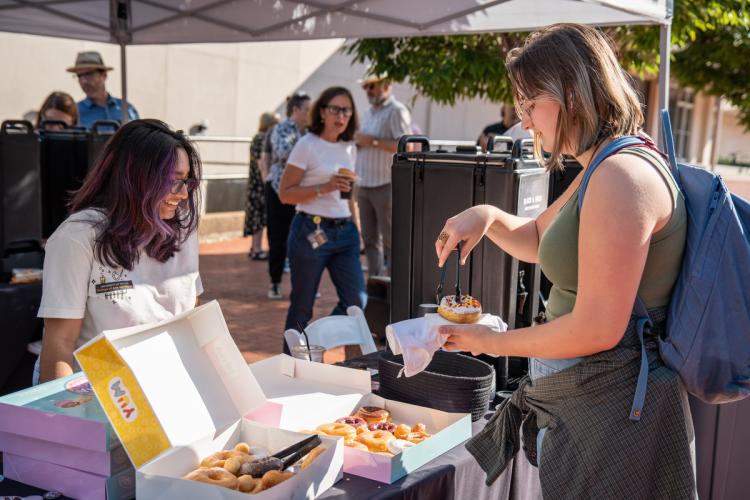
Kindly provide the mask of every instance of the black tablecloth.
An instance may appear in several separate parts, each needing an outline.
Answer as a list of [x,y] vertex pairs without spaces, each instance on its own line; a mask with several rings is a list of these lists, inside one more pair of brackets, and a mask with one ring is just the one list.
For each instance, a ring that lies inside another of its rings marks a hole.
[[[461,444],[396,482],[390,485],[364,478],[347,474],[320,498],[327,499],[377,500],[390,499],[401,499],[492,500],[508,499],[513,500],[534,500],[541,499],[537,470],[520,454],[514,462],[490,488],[485,485],[485,475],[473,458]],[[44,491],[6,479],[0,483],[0,495],[11,496],[43,495]],[[356,362],[373,367],[377,367],[377,354],[360,357]],[[488,413],[485,417],[472,424],[472,431],[474,435],[483,428],[491,413]]]

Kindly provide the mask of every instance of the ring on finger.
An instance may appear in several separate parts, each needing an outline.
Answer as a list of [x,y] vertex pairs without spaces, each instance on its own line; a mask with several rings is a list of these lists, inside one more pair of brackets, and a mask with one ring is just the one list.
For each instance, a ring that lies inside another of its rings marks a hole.
[[445,231],[441,232],[438,238],[438,240],[442,242],[444,244],[448,242],[449,236]]

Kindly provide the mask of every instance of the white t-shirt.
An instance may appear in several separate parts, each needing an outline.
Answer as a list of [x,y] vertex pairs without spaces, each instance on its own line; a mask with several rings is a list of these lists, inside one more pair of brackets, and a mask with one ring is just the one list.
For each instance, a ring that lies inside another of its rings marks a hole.
[[[332,143],[324,140],[312,133],[308,133],[296,143],[287,161],[287,165],[292,165],[305,171],[299,186],[311,186],[328,182],[332,176],[342,167],[354,171],[356,159],[356,146],[350,142],[340,142]],[[296,205],[297,210],[310,214],[331,218],[342,218],[351,216],[348,200],[342,199],[340,191],[335,191],[328,193],[324,193],[310,201]]]
[[76,344],[79,347],[103,331],[164,320],[194,307],[197,297],[203,290],[198,270],[198,244],[197,231],[193,232],[172,258],[162,263],[142,253],[132,271],[108,266],[98,261],[94,252],[96,230],[89,221],[100,221],[105,217],[101,212],[89,209],[74,214],[61,224],[46,243],[43,273],[43,293],[38,316],[44,318],[83,319],[81,332]]
[[533,133],[529,130],[524,129],[521,121],[512,126],[502,135],[507,136],[512,138],[514,143],[520,139],[533,139]]

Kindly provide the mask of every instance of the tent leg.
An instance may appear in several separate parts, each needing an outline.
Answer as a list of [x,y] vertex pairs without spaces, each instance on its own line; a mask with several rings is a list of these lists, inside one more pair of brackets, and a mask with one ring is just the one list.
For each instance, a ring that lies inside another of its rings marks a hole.
[[121,75],[121,91],[122,95],[121,122],[124,126],[129,120],[129,106],[127,96],[127,69],[126,46],[125,42],[120,42]]
[[[668,109],[669,101],[670,65],[671,33],[671,22],[668,24],[662,24],[660,28],[660,52],[659,75],[659,111]],[[655,127],[659,132],[659,136],[661,139],[661,126]],[[658,142],[662,147],[664,146],[663,139]]]

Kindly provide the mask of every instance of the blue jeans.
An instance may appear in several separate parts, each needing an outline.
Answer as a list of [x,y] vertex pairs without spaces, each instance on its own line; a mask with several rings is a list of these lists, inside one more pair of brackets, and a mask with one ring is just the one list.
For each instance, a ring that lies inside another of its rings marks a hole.
[[[307,217],[297,214],[292,221],[287,246],[287,251],[290,264],[292,289],[290,299],[290,305],[287,315],[285,329],[298,328],[298,324],[306,326],[312,317],[315,298],[323,271],[326,267],[337,292],[339,300],[331,315],[345,315],[348,307],[354,305],[365,308],[367,297],[359,250],[359,233],[354,223],[350,221],[341,225],[321,223],[320,227],[325,232],[328,242],[314,250],[306,237],[316,230],[316,224]],[[284,341],[284,352],[288,353],[288,347]]]

